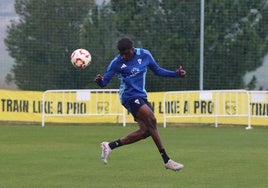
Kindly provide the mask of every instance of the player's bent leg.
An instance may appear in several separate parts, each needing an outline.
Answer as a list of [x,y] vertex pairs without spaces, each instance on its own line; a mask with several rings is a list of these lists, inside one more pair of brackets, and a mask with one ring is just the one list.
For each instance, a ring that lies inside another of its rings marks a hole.
[[147,128],[159,151],[163,159],[165,168],[168,169],[172,170],[177,171],[181,170],[184,166],[181,164],[174,161],[170,159],[166,153],[160,137],[159,133],[157,129],[155,116],[154,115],[150,108],[146,105],[144,105],[138,110],[137,115],[137,119],[139,119]]
[[144,105],[140,107],[137,113],[137,119],[143,123],[146,127],[156,145],[159,150],[163,149],[164,148],[159,134],[158,129],[157,131],[156,119],[154,115],[152,110],[151,109],[148,105]]
[[150,132],[146,129],[143,129],[141,126],[140,129],[137,130],[128,134],[124,137],[120,139],[122,144],[125,145],[131,144],[139,141],[143,139],[145,139],[150,136]]
[[[107,158],[108,160],[108,157],[112,151],[112,150],[116,148],[124,145],[131,144],[138,141],[142,139],[144,139],[150,136],[150,134],[145,125],[140,125],[140,129],[130,133],[124,137],[120,139],[120,140],[115,141],[117,144],[114,145],[114,147],[110,147],[113,142],[109,143],[110,142],[102,142],[101,145],[102,152],[101,153],[101,158],[104,164],[106,164],[108,163]],[[120,144],[118,146],[118,142],[119,141],[120,141]]]
[[101,145],[102,153],[101,154],[101,158],[104,164],[106,164],[109,162],[107,161],[108,157],[112,151],[110,147],[109,146],[109,142],[102,142]]

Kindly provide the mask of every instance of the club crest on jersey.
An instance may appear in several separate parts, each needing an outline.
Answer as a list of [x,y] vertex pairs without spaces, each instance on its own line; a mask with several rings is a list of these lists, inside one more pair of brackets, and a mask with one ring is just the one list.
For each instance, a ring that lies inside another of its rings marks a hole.
[[139,62],[137,63],[141,64],[142,63],[142,59],[140,58],[136,60]]

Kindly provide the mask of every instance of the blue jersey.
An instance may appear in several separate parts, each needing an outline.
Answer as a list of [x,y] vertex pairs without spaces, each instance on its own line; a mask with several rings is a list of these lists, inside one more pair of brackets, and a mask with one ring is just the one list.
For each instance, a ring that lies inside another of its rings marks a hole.
[[134,48],[134,57],[127,61],[123,60],[120,55],[117,55],[110,63],[106,71],[103,76],[104,80],[97,84],[102,87],[106,86],[115,74],[118,74],[121,81],[119,92],[121,102],[123,105],[125,101],[136,98],[141,97],[147,98],[147,94],[145,88],[145,81],[146,77],[147,67],[155,74],[159,76],[168,77],[180,77],[180,73],[175,71],[170,71],[162,68],[158,65],[149,51],[141,48]]

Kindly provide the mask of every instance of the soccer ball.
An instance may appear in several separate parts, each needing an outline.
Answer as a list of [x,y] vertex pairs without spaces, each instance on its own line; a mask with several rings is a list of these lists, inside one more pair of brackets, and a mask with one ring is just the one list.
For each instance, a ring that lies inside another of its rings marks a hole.
[[90,65],[91,61],[91,54],[85,49],[76,49],[71,55],[71,62],[74,67],[78,69],[83,69]]

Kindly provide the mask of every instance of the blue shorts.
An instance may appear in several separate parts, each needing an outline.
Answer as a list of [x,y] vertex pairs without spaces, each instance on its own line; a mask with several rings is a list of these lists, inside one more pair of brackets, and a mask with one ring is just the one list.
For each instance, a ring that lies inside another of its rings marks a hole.
[[132,115],[133,116],[135,121],[136,121],[136,114],[138,110],[141,106],[145,104],[147,105],[153,110],[151,105],[146,98],[133,98],[135,99],[131,99],[125,102],[123,105]]

